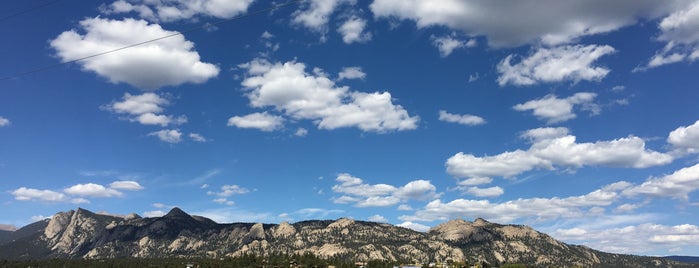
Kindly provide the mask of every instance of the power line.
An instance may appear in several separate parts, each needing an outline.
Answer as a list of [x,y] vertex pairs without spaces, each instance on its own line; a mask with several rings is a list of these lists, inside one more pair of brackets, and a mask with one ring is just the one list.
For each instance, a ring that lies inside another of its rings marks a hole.
[[33,6],[23,10],[18,11],[14,13],[1,17],[0,18],[0,22],[1,22],[14,17],[25,14],[44,7],[54,4],[62,0],[52,0],[54,1],[50,1],[37,5]]
[[[124,46],[114,49],[94,54],[87,56],[66,61],[33,69],[26,71],[17,73],[13,75],[1,77],[0,81],[9,80],[36,73],[55,68],[61,66],[112,53],[161,40],[180,35],[208,28],[231,21],[244,18],[263,13],[289,6],[302,2],[303,0],[294,0],[267,8],[245,14],[222,20],[212,23],[208,23],[198,27],[193,28],[149,40]],[[61,1],[57,0],[54,2]]]

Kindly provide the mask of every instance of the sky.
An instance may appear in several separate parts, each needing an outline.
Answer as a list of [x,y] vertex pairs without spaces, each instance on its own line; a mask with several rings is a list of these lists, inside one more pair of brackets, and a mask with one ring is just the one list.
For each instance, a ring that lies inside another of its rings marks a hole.
[[62,1],[8,1],[0,14],[0,77],[0,228],[13,229],[77,207],[115,215],[161,216],[174,207],[221,222],[295,222],[304,220],[348,218],[389,223],[422,231],[452,219],[483,219],[502,224],[526,224],[565,242],[610,252],[650,255],[699,255],[699,64],[699,0],[560,1],[556,0],[493,1],[479,0],[313,0],[286,2],[251,0],[130,0],[104,1],[66,0]]

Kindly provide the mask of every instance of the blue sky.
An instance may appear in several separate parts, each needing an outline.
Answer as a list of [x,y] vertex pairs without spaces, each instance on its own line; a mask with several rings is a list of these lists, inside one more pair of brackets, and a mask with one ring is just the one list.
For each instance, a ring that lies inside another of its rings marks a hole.
[[[1,227],[9,230],[75,207],[113,214],[162,215],[174,206],[222,222],[277,222],[346,217],[391,223],[423,231],[450,219],[482,217],[493,222],[527,224],[564,241],[612,252],[658,255],[699,255],[699,194],[699,112],[698,108],[699,1],[577,1],[573,4],[552,0],[511,3],[470,0],[413,1],[397,0],[306,0],[273,10],[269,1],[237,0],[165,1],[120,0],[116,1],[63,1],[36,8],[40,3],[15,2],[1,14],[0,31],[6,37],[0,45],[0,133]],[[25,75],[21,73],[171,35],[164,39]]]

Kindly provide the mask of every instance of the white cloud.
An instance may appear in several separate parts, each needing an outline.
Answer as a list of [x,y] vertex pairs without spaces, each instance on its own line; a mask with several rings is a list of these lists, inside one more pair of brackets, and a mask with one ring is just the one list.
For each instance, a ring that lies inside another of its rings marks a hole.
[[162,130],[149,133],[148,136],[154,136],[158,137],[161,141],[169,143],[177,143],[181,142],[182,138],[182,134],[179,130],[173,129],[166,129]]
[[579,1],[572,3],[553,0],[531,0],[514,2],[466,0],[375,0],[369,7],[377,18],[395,18],[415,21],[418,27],[445,26],[471,36],[485,36],[488,40],[489,45],[496,47],[543,43],[547,45],[552,45],[572,42],[581,37],[610,32],[635,23],[660,17],[682,6],[686,6],[685,1],[676,1],[630,0],[609,2],[601,0]]
[[520,136],[521,138],[526,139],[533,142],[558,138],[566,136],[569,134],[569,130],[564,127],[560,127],[554,128],[548,127],[546,128],[541,128],[531,129],[523,132]]
[[327,25],[330,17],[337,7],[345,3],[354,5],[356,0],[310,0],[306,6],[305,4],[305,10],[297,10],[292,15],[292,21],[293,23],[302,25],[314,31],[323,33],[327,32]]
[[480,157],[460,152],[449,158],[446,163],[448,173],[456,178],[511,177],[535,169],[554,169],[558,166],[566,168],[579,168],[585,166],[598,166],[621,167],[642,168],[670,163],[674,159],[670,155],[646,149],[644,140],[634,136],[607,141],[597,141],[593,143],[578,143],[575,136],[567,134],[567,129],[561,128],[545,128],[526,131],[521,137],[530,139],[533,143],[528,150],[518,150],[505,152],[497,155]]
[[587,92],[581,92],[567,98],[561,99],[558,98],[554,95],[548,95],[540,99],[533,100],[513,106],[513,109],[517,111],[532,111],[533,115],[542,120],[547,120],[548,125],[562,122],[575,118],[576,114],[573,111],[574,106],[578,106],[583,110],[591,111],[589,112],[594,115],[598,114],[600,109],[598,105],[592,102],[598,94]]
[[454,50],[461,48],[469,47],[473,47],[477,45],[476,41],[472,39],[468,41],[461,40],[456,38],[454,33],[450,35],[438,37],[432,35],[431,39],[433,45],[438,48],[441,57],[446,57],[450,55]]
[[666,42],[665,47],[654,55],[645,67],[641,67],[639,70],[656,67],[668,64],[684,61],[695,61],[699,56],[699,31],[696,29],[699,28],[699,2],[693,1],[685,1],[689,4],[686,8],[678,9],[674,12],[661,20],[659,24],[659,29],[662,33],[658,36],[658,40]]
[[180,20],[192,19],[199,15],[224,19],[230,18],[245,13],[250,5],[255,0],[200,0],[196,1],[180,0],[154,1],[130,0],[117,0],[111,4],[100,7],[102,12],[107,14],[116,13],[126,13],[135,12],[142,18],[154,21],[159,21],[170,22]]
[[223,198],[219,198],[212,200],[215,202],[220,204],[224,204],[230,206],[234,205],[235,204],[234,201],[231,201],[224,197]]
[[555,238],[576,243],[583,242],[584,245],[600,250],[608,252],[634,254],[657,251],[668,246],[690,245],[695,246],[699,245],[699,226],[690,224],[672,225],[674,226],[648,223],[637,225],[632,225],[606,229],[588,229],[576,227],[568,229],[559,229],[552,233]]
[[619,199],[619,189],[612,187],[604,187],[584,195],[561,198],[557,197],[547,198],[532,198],[511,200],[500,203],[493,203],[487,200],[478,200],[458,199],[445,203],[440,200],[431,201],[421,209],[416,210],[413,215],[405,215],[400,217],[401,220],[410,221],[424,221],[429,222],[439,220],[443,221],[456,218],[483,218],[502,223],[510,223],[520,219],[549,220],[563,218],[579,218],[585,216],[590,208],[609,205]]
[[146,217],[161,217],[165,215],[166,215],[167,212],[160,210],[156,210],[152,211],[147,211],[143,213],[143,216]]
[[681,126],[669,133],[667,140],[675,149],[683,153],[699,153],[699,119],[694,124],[687,126]]
[[347,127],[356,127],[364,131],[382,133],[390,131],[410,130],[417,128],[418,116],[410,116],[402,106],[394,104],[391,94],[387,92],[380,92],[369,93],[350,91],[348,87],[339,87],[322,72],[316,72],[312,74],[305,72],[305,64],[296,62],[273,63],[260,59],[256,59],[248,63],[243,64],[239,67],[247,69],[248,76],[241,84],[250,91],[246,94],[250,101],[250,105],[257,108],[272,107],[288,116],[298,120],[303,119],[312,120],[321,129],[333,129]]
[[388,222],[388,219],[380,215],[376,214],[376,215],[371,216],[367,218],[368,221],[377,222],[382,222],[380,223]]
[[280,116],[272,115],[266,112],[261,113],[256,113],[250,114],[243,116],[234,116],[229,118],[227,126],[235,126],[239,128],[252,128],[267,132],[277,130],[283,127],[284,119]]
[[64,32],[50,42],[51,47],[55,49],[62,62],[66,62],[135,44],[148,40],[170,36],[172,37],[83,60],[77,62],[84,70],[94,72],[114,83],[119,83],[123,82],[139,88],[153,90],[165,86],[175,86],[185,83],[202,83],[215,76],[219,73],[219,68],[213,64],[202,62],[198,53],[193,50],[194,44],[174,31],[166,31],[156,24],[150,24],[143,20],[126,19],[122,20],[110,20],[97,17],[86,19],[80,22],[85,34],[81,34],[74,30]]
[[430,227],[425,225],[408,221],[396,225],[397,226],[414,230],[415,231],[421,232],[425,232],[429,231]]
[[187,123],[187,117],[183,115],[178,117],[158,114],[164,111],[164,107],[171,103],[165,98],[157,94],[150,92],[139,95],[132,95],[128,93],[125,93],[121,101],[114,101],[111,103],[103,106],[100,108],[117,114],[125,114],[128,116],[127,120],[145,125],[159,125],[163,127],[171,124],[176,125]]
[[266,39],[270,39],[274,37],[275,36],[267,31],[264,31],[262,35],[261,34],[261,38]]
[[205,137],[200,134],[196,133],[189,133],[189,135],[188,135],[191,140],[198,142],[206,142],[208,141]]
[[402,204],[397,207],[397,210],[402,211],[410,211],[414,209],[409,205],[406,204]]
[[447,169],[447,173],[455,177],[462,178],[478,178],[499,176],[504,177],[511,177],[536,168],[540,168],[553,169],[551,162],[544,159],[539,158],[526,151],[517,150],[510,152],[506,152],[493,156],[477,157],[471,154],[467,154],[460,152],[449,158],[446,163]]
[[352,16],[345,21],[337,30],[342,36],[343,42],[347,44],[355,43],[365,43],[371,40],[372,36],[371,32],[366,32],[367,22],[366,20],[355,16]]
[[353,203],[358,207],[381,207],[392,206],[408,200],[428,200],[441,196],[436,191],[436,187],[426,180],[418,180],[412,181],[401,187],[397,187],[386,184],[375,184],[373,185],[364,183],[362,179],[353,176],[349,174],[340,174],[335,180],[341,184],[337,184],[332,187],[333,192],[343,194],[341,197],[332,199],[334,203],[343,204]]
[[468,114],[462,115],[456,114],[452,114],[443,110],[439,110],[439,120],[441,121],[460,124],[470,126],[481,125],[487,122],[481,117],[473,115]]
[[11,121],[8,119],[4,117],[0,116],[0,127],[2,127],[7,126],[11,124]]
[[366,75],[363,71],[361,67],[344,67],[342,71],[338,73],[338,80],[340,81],[346,79],[365,79]]
[[300,137],[304,137],[308,134],[308,130],[304,128],[298,128],[294,134],[295,136]]
[[458,185],[461,187],[467,186],[471,186],[487,184],[491,183],[494,179],[487,177],[475,177],[460,181],[459,180]]
[[249,190],[245,188],[241,187],[237,185],[224,185],[220,187],[220,192],[216,192],[212,191],[207,192],[208,195],[216,195],[222,197],[229,197],[236,194],[240,195],[241,194],[245,194],[249,192]]
[[160,113],[164,110],[163,106],[169,105],[169,101],[157,94],[153,93],[146,93],[139,95],[132,95],[128,93],[125,93],[120,102],[115,101],[104,107],[107,109],[116,113],[135,115]]
[[685,200],[688,200],[689,193],[696,191],[699,187],[699,164],[678,170],[671,174],[658,178],[650,178],[640,185],[629,188],[624,191],[624,195],[631,196],[641,195],[655,197],[668,197]]
[[503,194],[504,194],[504,190],[501,187],[497,186],[486,188],[482,188],[474,186],[475,187],[469,187],[466,191],[466,193],[477,197],[497,197]]
[[292,213],[304,219],[318,219],[327,218],[329,215],[340,214],[344,213],[346,211],[334,209],[312,208],[302,208]]
[[91,202],[87,199],[83,198],[73,198],[69,201],[73,204],[88,204]]
[[63,202],[68,200],[68,198],[65,194],[49,190],[42,190],[30,188],[22,187],[13,191],[12,194],[16,200],[23,201],[31,201],[38,200],[36,201],[55,202]]
[[165,208],[170,209],[175,207],[175,206],[163,204],[164,203],[153,203],[152,205],[153,207],[162,209]]
[[616,51],[613,47],[606,45],[602,46],[596,45],[590,45],[586,46],[578,45],[570,45],[551,48],[540,48],[533,54],[512,65],[513,55],[509,55],[498,64],[497,69],[500,74],[497,80],[499,85],[504,86],[509,84],[517,86],[523,86],[532,85],[540,83],[546,83],[568,81],[578,82],[583,80],[594,81],[598,81],[605,77],[610,71],[609,69],[592,64],[602,56],[613,53]]
[[135,191],[145,189],[138,182],[134,181],[115,181],[110,184],[110,188],[120,190],[124,190]]
[[[99,197],[118,197],[124,195],[117,190],[110,188],[105,187],[99,184],[91,183],[86,184],[77,184],[63,190],[63,192],[67,194],[80,196]],[[124,186],[119,184],[121,183],[118,183],[117,186]]]

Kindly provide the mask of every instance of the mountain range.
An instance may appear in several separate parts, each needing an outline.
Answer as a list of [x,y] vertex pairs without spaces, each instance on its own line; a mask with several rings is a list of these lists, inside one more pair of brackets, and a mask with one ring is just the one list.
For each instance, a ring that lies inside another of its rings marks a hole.
[[535,266],[630,267],[696,267],[697,264],[685,263],[665,258],[606,253],[583,246],[567,244],[556,240],[550,236],[523,225],[503,225],[476,218],[473,222],[460,219],[452,220],[439,225],[424,233],[384,223],[369,222],[343,218],[335,220],[314,220],[279,224],[243,223],[219,224],[207,218],[190,215],[178,208],[174,208],[164,216],[143,218],[135,214],[124,216],[104,215],[79,208],[71,211],[57,213],[50,218],[36,222],[14,231],[0,231],[0,259],[95,258],[148,258],[193,257],[216,258],[237,257],[249,254],[263,256],[274,254],[303,254],[310,253],[323,258],[341,258],[359,261],[380,260],[391,260],[409,263],[422,263],[451,260],[456,261],[484,260],[496,264],[515,263]]

